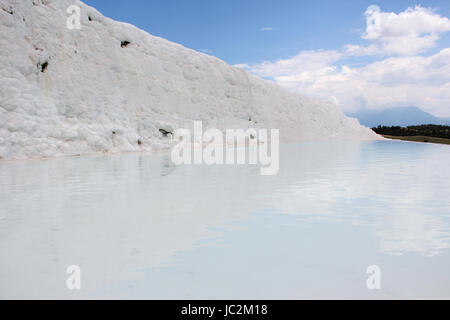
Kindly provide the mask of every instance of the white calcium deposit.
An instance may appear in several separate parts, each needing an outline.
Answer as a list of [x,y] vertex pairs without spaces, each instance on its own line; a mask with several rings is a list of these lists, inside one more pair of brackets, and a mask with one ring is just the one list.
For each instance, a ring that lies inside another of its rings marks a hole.
[[[335,106],[329,103],[291,93],[271,82],[255,77],[216,58],[151,35],[131,25],[114,21],[101,15],[98,11],[78,1],[68,0],[0,0],[0,159],[21,159],[137,151],[147,151],[168,147],[171,142],[159,129],[170,131],[177,128],[191,128],[194,120],[203,121],[204,128],[256,128],[279,129],[282,142],[294,142],[330,139],[372,140],[380,138],[369,129],[361,126],[357,120],[348,118]],[[81,28],[72,30],[67,27],[68,9],[72,4],[81,7]]]

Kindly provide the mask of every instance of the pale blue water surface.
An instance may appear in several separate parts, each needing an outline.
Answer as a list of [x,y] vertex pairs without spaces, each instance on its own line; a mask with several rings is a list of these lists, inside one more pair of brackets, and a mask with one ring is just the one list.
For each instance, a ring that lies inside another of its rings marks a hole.
[[[258,166],[174,166],[168,153],[134,154],[35,161],[0,162],[0,298],[54,298],[65,299],[96,298],[155,299],[351,299],[450,298],[450,146],[388,141],[356,143],[316,143],[281,146],[280,173],[276,176],[261,176]],[[368,291],[366,268],[374,264],[381,268],[382,290]],[[80,265],[82,290],[68,291],[66,268],[71,265]]]

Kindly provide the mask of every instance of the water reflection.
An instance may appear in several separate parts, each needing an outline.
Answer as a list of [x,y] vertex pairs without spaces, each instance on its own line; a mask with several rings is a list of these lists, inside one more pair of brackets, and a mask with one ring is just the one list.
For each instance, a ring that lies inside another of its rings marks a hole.
[[[363,267],[371,258],[415,254],[424,257],[416,265],[423,265],[429,257],[443,255],[438,270],[449,270],[448,250],[450,243],[450,190],[448,186],[450,175],[442,159],[450,159],[450,147],[384,141],[367,143],[314,144],[286,145],[281,148],[280,171],[279,176],[260,176],[258,166],[173,166],[168,154],[131,154],[114,156],[0,163],[0,298],[47,297],[69,298],[119,296],[180,298],[199,297],[226,297],[212,290],[205,265],[216,270],[215,277],[234,276],[241,282],[220,283],[231,299],[234,293],[249,298],[255,297],[255,292],[247,289],[255,285],[248,273],[260,274],[268,284],[281,275],[273,270],[281,252],[290,257],[283,266],[283,277],[295,279],[299,270],[312,280],[320,269],[332,278],[345,270]],[[252,260],[235,270],[235,261],[210,260],[217,252],[237,254],[244,260],[249,249],[256,253],[262,249],[267,260],[264,265]],[[66,267],[73,264],[81,265],[84,274],[83,290],[77,294],[65,289]],[[287,298],[303,296],[287,282],[280,288],[282,281],[274,282],[272,288],[261,288],[263,292],[278,294],[275,298]],[[306,297],[320,296],[320,292],[333,292],[323,280],[309,284]],[[438,277],[448,278],[448,271],[435,274],[436,286],[444,284],[443,292],[450,295],[450,285]],[[192,275],[201,284],[196,290],[183,288]],[[355,241],[360,247],[350,255],[346,253]],[[319,258],[313,249],[319,247],[323,250]],[[356,286],[355,278],[343,276]],[[387,264],[395,265],[395,260],[388,260]],[[341,252],[342,257],[335,257],[336,252]],[[169,279],[179,279],[176,284]]]

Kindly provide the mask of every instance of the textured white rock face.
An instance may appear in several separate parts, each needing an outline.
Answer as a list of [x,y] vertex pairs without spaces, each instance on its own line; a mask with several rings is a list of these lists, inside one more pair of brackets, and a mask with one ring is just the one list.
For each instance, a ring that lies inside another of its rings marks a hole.
[[[151,35],[128,24],[116,22],[103,16],[94,9],[78,1],[68,0],[0,0],[0,159],[20,159],[78,155],[95,153],[155,150],[169,146],[171,141],[158,130],[168,128],[191,128],[194,120],[203,121],[205,128],[245,128],[250,127],[279,129],[282,141],[291,142],[330,138],[364,140],[379,139],[372,131],[359,125],[358,120],[346,118],[334,105],[288,92],[272,83],[247,74],[244,70],[232,67],[218,59]],[[81,8],[81,30],[68,30],[66,22],[68,17],[67,8],[74,4]],[[131,42],[125,47],[120,46],[123,41]]]

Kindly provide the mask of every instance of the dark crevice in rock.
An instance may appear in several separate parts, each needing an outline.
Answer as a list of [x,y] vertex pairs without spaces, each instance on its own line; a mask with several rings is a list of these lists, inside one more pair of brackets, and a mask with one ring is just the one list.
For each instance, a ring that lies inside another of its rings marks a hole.
[[41,66],[41,72],[44,73],[45,73],[47,69],[49,64],[47,63],[49,62],[44,62]]
[[159,132],[163,134],[164,136],[173,135],[173,132],[166,131],[165,129],[159,129]]
[[1,9],[7,13],[10,13],[8,14],[13,15],[14,13],[12,9],[13,8],[7,9],[2,7]]
[[127,41],[122,41],[121,43],[121,47],[124,48],[128,46],[131,42]]

